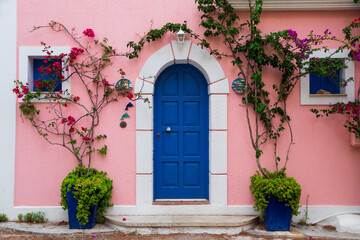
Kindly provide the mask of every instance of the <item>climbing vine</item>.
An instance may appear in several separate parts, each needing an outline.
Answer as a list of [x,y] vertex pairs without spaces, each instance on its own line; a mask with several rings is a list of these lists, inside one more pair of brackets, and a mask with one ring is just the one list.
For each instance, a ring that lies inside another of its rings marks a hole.
[[[196,0],[198,10],[202,13],[200,25],[204,30],[201,36],[187,27],[187,23],[167,23],[160,29],[154,29],[150,31],[138,42],[129,42],[127,46],[134,50],[134,54],[128,54],[129,58],[138,57],[138,53],[146,42],[150,42],[159,39],[168,32],[176,32],[181,28],[203,48],[207,48],[211,54],[220,59],[225,58],[230,59],[233,66],[237,69],[239,78],[244,79],[245,95],[242,99],[242,106],[246,108],[246,115],[251,142],[259,171],[267,178],[268,174],[262,166],[261,160],[263,145],[268,142],[272,142],[274,146],[274,161],[277,172],[286,168],[289,158],[290,149],[293,143],[293,134],[291,126],[291,118],[288,113],[287,100],[301,77],[312,72],[320,72],[325,75],[331,75],[338,69],[346,67],[345,63],[336,60],[331,64],[325,64],[317,59],[309,57],[315,52],[321,49],[320,45],[326,40],[333,40],[337,39],[327,28],[321,35],[310,31],[307,37],[301,39],[295,30],[290,29],[264,34],[259,27],[261,17],[263,0],[249,1],[249,18],[244,18],[236,13],[227,0]],[[277,150],[280,136],[287,131],[289,140],[285,156],[281,157]],[[265,80],[264,75],[264,69],[270,67],[282,75],[272,83]],[[223,42],[222,48],[217,49],[213,47],[212,41]],[[333,53],[329,53],[325,61],[330,59],[332,55],[341,50],[339,49]],[[255,113],[254,119],[250,119],[251,111]]]

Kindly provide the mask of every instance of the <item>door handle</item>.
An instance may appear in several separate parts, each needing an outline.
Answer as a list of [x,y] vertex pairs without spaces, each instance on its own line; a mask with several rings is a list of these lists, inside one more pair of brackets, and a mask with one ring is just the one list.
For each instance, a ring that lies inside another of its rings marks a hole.
[[156,136],[159,137],[160,137],[160,133],[157,133]]

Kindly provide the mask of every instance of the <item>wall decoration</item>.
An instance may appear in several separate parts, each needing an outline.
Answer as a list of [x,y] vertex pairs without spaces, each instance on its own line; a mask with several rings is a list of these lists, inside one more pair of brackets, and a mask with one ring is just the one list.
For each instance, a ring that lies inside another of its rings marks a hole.
[[129,93],[133,88],[130,80],[123,78],[119,80],[118,81],[115,86],[115,87],[120,94],[122,94]]
[[122,115],[121,120],[124,120],[124,118],[130,118],[130,115],[127,113],[126,113]]
[[128,125],[127,124],[125,121],[121,121],[120,123],[120,127],[123,128],[124,128]]
[[134,106],[130,101],[126,106],[125,110],[129,110],[130,107],[134,107]]
[[245,79],[243,78],[238,78],[234,80],[232,84],[232,88],[236,94],[237,94],[241,95],[245,93]]

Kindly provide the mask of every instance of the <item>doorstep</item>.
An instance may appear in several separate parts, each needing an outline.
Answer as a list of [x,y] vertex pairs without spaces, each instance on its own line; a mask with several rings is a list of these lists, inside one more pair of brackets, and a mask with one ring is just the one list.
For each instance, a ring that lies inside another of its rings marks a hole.
[[258,221],[258,216],[230,215],[133,215],[129,216],[119,215],[107,215],[105,217],[106,223],[120,227],[124,231],[128,230],[128,232],[135,231],[146,234],[153,233],[213,233],[236,234],[250,229],[257,225]]

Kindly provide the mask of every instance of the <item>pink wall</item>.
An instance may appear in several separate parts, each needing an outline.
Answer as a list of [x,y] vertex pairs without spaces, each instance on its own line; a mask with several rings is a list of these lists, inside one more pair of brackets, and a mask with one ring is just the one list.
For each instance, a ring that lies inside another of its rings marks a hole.
[[[106,0],[101,1],[89,0],[64,0],[60,2],[53,0],[18,0],[18,46],[39,46],[39,42],[43,41],[53,46],[74,46],[72,42],[62,34],[56,34],[46,29],[30,33],[33,25],[45,25],[51,20],[59,21],[70,28],[75,27],[80,34],[86,28],[92,28],[99,39],[105,36],[117,50],[124,51],[127,41],[138,39],[137,35],[149,30],[151,19],[154,23],[152,28],[157,28],[168,22],[180,22],[187,20],[190,28],[198,30],[199,15],[193,0],[170,1],[156,0],[150,1]],[[309,112],[310,106],[300,106],[300,89],[298,86],[289,100],[289,107],[293,121],[293,129],[296,143],[292,149],[288,166],[288,175],[296,178],[303,188],[302,202],[310,194],[309,205],[360,205],[360,149],[352,148],[349,143],[349,135],[342,126],[343,116],[318,120]],[[15,196],[15,206],[58,206],[60,184],[65,175],[75,167],[76,163],[70,154],[58,147],[51,146],[35,133],[29,124],[17,117]],[[113,202],[117,205],[135,205],[135,108],[129,111],[131,118],[127,120],[128,126],[124,130],[119,127],[120,119],[128,102],[125,99],[107,108],[103,113],[101,127],[108,137],[105,141],[109,148],[106,158],[97,156],[92,166],[108,172],[114,183]],[[238,106],[241,98],[230,91],[228,102],[228,204],[233,205],[252,205],[252,197],[249,190],[250,176],[257,170],[247,128],[244,108]],[[312,29],[320,33],[329,27],[335,35],[340,35],[340,29],[354,18],[358,17],[356,12],[320,12],[264,13],[262,19],[262,27],[265,32],[291,28],[297,30],[302,37]],[[174,34],[167,34],[164,39],[145,47],[138,60],[117,59],[114,66],[122,66],[133,83],[138,75],[144,63],[150,55],[175,38]],[[219,61],[230,83],[236,78],[236,71],[227,60]],[[264,149],[267,153],[262,161],[266,167],[272,168],[272,150],[269,146]],[[114,84],[118,79],[118,75],[109,75],[108,80]],[[359,64],[356,64],[356,80],[360,79]],[[73,81],[72,92],[78,94],[77,85]]]

